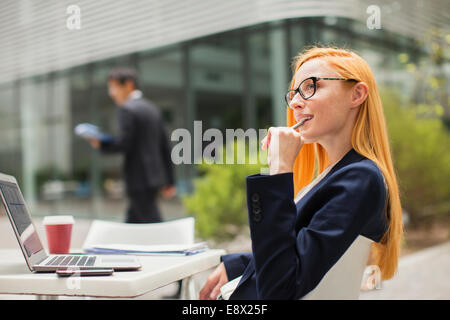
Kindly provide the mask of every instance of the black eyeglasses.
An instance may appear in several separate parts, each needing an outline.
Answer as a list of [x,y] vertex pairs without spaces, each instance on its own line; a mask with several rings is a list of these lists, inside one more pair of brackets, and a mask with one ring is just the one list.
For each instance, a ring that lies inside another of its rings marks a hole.
[[353,81],[357,82],[357,80],[353,79],[340,78],[318,77],[309,77],[301,82],[297,89],[288,90],[285,96],[285,99],[289,107],[296,94],[299,93],[305,100],[310,98],[316,93],[317,85],[316,85],[318,80],[334,80]]

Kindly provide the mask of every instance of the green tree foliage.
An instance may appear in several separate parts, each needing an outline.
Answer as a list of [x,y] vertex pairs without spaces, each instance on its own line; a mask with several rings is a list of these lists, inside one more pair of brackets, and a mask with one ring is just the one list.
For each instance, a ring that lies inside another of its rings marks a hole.
[[[404,69],[411,73],[411,80],[414,86],[414,90],[409,98],[417,104],[422,103],[421,109],[429,113],[434,113],[441,118],[446,128],[450,130],[450,99],[448,87],[448,72],[445,67],[448,66],[450,59],[450,52],[449,48],[450,42],[450,35],[448,30],[432,27],[430,27],[423,38],[415,40],[417,47],[422,49],[410,54],[406,52],[398,54],[398,60],[404,67]],[[426,54],[416,54],[421,50]],[[437,104],[440,108],[435,108]],[[427,111],[425,107],[429,107]]]

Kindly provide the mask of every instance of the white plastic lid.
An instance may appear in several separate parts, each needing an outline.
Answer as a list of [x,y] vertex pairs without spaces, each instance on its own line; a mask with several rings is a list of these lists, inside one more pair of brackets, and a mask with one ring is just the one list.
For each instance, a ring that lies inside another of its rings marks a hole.
[[66,224],[74,224],[74,220],[73,216],[67,215],[59,215],[55,216],[45,216],[43,220],[43,224],[46,225]]

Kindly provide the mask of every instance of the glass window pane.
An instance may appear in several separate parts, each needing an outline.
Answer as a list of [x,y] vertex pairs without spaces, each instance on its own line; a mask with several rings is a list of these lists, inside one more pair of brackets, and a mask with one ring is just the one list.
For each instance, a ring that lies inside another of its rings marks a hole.
[[259,129],[267,128],[273,125],[273,119],[271,89],[271,70],[269,66],[271,65],[270,39],[268,29],[264,28],[264,29],[254,31],[249,35],[250,75],[250,80],[255,103],[256,121],[256,127]]
[[197,119],[201,119],[203,123],[203,130],[210,128],[217,128],[221,130],[228,128],[243,128],[243,122],[242,116],[243,112],[243,82],[242,57],[239,32],[232,32],[225,35],[218,35],[210,37],[194,42],[190,49],[190,68],[192,72],[192,87],[195,92],[196,114]]

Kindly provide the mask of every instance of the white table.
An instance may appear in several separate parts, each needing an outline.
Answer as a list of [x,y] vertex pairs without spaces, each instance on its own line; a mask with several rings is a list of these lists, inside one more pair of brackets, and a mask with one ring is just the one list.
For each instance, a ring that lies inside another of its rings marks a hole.
[[[55,273],[33,273],[29,271],[21,251],[12,249],[1,249],[0,254],[0,294],[26,294],[42,296],[83,296],[117,298],[128,298],[140,296],[153,290],[162,287],[178,280],[185,279],[189,280],[192,275],[209,269],[219,264],[221,255],[225,254],[225,250],[213,249],[191,256],[138,256],[143,268],[139,271],[116,272],[111,276],[99,276],[59,278]],[[187,292],[186,298],[191,299],[197,296],[197,292]],[[186,284],[184,289],[189,291],[190,285]]]

